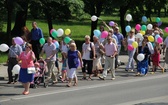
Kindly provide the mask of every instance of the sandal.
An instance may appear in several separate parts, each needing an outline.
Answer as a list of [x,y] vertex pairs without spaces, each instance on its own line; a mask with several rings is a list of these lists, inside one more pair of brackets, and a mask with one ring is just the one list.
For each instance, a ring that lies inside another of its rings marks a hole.
[[77,83],[74,83],[73,86],[77,86]]
[[86,80],[86,77],[82,77],[81,81],[82,80]]
[[68,87],[71,87],[71,85],[69,84],[65,85]]
[[93,80],[93,79],[89,77],[87,80],[90,81],[88,80]]

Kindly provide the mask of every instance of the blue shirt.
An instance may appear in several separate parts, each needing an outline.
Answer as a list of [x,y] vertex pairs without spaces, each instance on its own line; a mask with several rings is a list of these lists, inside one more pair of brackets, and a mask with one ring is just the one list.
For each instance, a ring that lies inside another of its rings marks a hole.
[[34,41],[41,39],[39,38],[43,38],[43,34],[41,29],[37,27],[36,29],[32,29],[31,32],[31,40],[35,40]]
[[113,38],[117,41],[115,42],[118,43],[118,39],[113,33],[112,38]]
[[21,46],[17,44],[16,45],[12,45],[9,50],[8,56],[11,57],[16,58],[16,55],[20,56],[19,55],[21,54],[22,50]]
[[122,40],[124,40],[124,38],[122,34],[120,33],[115,33],[113,34],[117,37],[118,41],[118,46],[121,46],[122,42],[121,44]]

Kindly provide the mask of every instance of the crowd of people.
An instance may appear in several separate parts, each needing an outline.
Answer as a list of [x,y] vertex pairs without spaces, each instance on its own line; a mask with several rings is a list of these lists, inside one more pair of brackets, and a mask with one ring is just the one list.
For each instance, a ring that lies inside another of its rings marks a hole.
[[[160,54],[163,53],[164,55],[164,50],[168,48],[168,36],[163,43],[157,43],[157,41],[154,41],[153,44],[150,44],[148,38],[149,35],[159,35],[163,38],[163,33],[161,29],[155,24],[152,30],[147,30],[145,35],[143,35],[143,38],[137,38],[136,35],[139,31],[132,29],[128,34],[126,38],[120,32],[117,23],[112,27],[108,26],[104,21],[100,27],[100,31],[103,32],[107,26],[108,32],[108,36],[105,38],[101,38],[93,35],[93,42],[90,41],[90,36],[88,35],[85,36],[85,41],[82,46],[82,51],[77,50],[76,44],[74,40],[72,40],[68,43],[65,43],[64,40],[60,41],[59,49],[54,43],[52,37],[48,37],[47,41],[44,45],[40,45],[39,40],[43,38],[43,34],[42,30],[38,27],[36,22],[32,22],[32,28],[30,32],[27,27],[23,27],[23,33],[22,38],[24,42],[21,46],[15,43],[14,38],[12,40],[12,44],[9,51],[8,58],[8,78],[9,76],[8,84],[20,82],[22,83],[24,88],[23,94],[25,95],[29,94],[29,90],[30,84],[34,78],[33,73],[28,73],[28,69],[36,65],[38,66],[37,60],[41,59],[45,59],[47,66],[48,70],[47,76],[48,76],[47,80],[52,79],[53,84],[57,83],[57,74],[62,76],[60,76],[62,82],[68,81],[66,87],[72,87],[72,81],[74,81],[73,87],[78,84],[78,79],[76,73],[77,68],[80,66],[82,70],[83,75],[82,80],[92,80],[93,75],[104,81],[107,76],[107,73],[110,72],[112,81],[116,78],[115,76],[115,72],[118,68],[120,66],[118,57],[119,57],[121,49],[124,48],[124,50],[128,51],[128,57],[129,57],[128,62],[125,68],[125,71],[131,71],[136,73],[135,76],[140,76],[142,69],[146,69],[144,75],[147,75],[150,66],[152,65],[152,74],[154,74],[159,66],[164,73],[165,68],[160,65]],[[21,67],[19,77],[16,73],[13,80],[12,73],[12,69],[16,64],[20,64]],[[136,41],[138,43],[138,47],[131,50],[128,50],[128,45],[133,45],[131,44]],[[141,61],[138,61],[137,58],[138,54],[144,54],[145,58]],[[165,59],[165,63],[168,64],[168,50],[166,50]],[[61,53],[62,59],[58,58],[58,54],[59,50]],[[62,67],[60,70],[58,62],[62,62]],[[55,65],[58,71],[56,74]],[[45,52],[46,58],[43,57]],[[135,67],[135,61],[137,66]]]

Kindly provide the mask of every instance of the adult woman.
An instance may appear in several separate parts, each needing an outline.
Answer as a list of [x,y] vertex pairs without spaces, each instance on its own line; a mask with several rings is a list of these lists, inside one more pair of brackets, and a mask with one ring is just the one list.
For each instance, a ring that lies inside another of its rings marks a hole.
[[23,34],[22,35],[26,37],[28,43],[29,42],[30,42],[31,37],[30,39],[31,35],[31,34],[29,30],[25,25],[24,27],[22,27]]
[[98,37],[94,36],[93,39],[94,41],[93,42],[95,46],[95,55],[96,57],[94,61],[93,59],[93,69],[92,67],[93,71],[94,75],[95,73],[95,76],[98,76],[98,71],[101,70],[102,70],[101,59],[101,54],[103,53],[103,49],[101,49],[102,44],[98,41]]
[[[135,53],[136,49],[135,48],[132,50],[128,50],[128,57],[129,55],[128,63],[126,67],[125,71],[128,71],[130,68],[132,72],[134,69],[134,61],[133,57]],[[127,43],[128,45],[132,45],[132,44],[135,40],[135,31],[133,30],[131,30],[128,37],[127,38]],[[126,47],[126,46],[125,45],[125,47]]]
[[25,89],[22,94],[27,95],[29,94],[29,90],[30,82],[34,81],[33,80],[33,74],[28,74],[28,68],[30,67],[34,67],[34,65],[33,61],[35,60],[35,56],[33,51],[32,50],[32,45],[28,43],[27,42],[25,51],[22,52],[18,58],[19,61],[21,61],[21,67],[19,75],[19,80],[22,84]]
[[[86,35],[85,38],[85,43],[83,43],[82,48],[82,54],[83,66],[82,70],[83,74],[83,78],[81,79],[86,80],[86,70],[87,70],[89,75],[88,80],[92,80],[91,77],[92,73],[93,59],[95,59],[95,51],[94,44],[90,42],[90,36]],[[90,53],[91,55],[90,51],[92,50],[93,52],[93,58],[90,58]],[[87,64],[87,69],[86,67]]]
[[78,81],[76,73],[76,70],[79,65],[78,58],[80,60],[80,64],[82,67],[82,63],[81,54],[77,49],[76,51],[76,44],[75,43],[71,43],[70,46],[70,51],[69,49],[67,57],[68,59],[68,67],[69,67],[68,71],[68,75],[69,81],[67,85],[69,87],[70,87],[73,79],[74,79],[74,86],[76,86]]

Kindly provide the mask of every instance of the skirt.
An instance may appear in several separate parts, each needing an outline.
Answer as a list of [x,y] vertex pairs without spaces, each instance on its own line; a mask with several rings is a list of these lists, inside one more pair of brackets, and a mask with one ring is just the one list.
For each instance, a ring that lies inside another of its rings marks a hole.
[[27,69],[28,68],[22,68],[20,69],[19,78],[19,82],[25,83],[30,82],[32,82],[34,80],[33,76],[35,75],[33,74],[28,74]]

